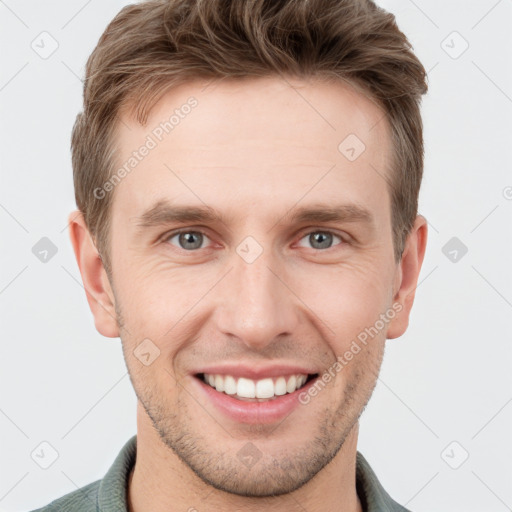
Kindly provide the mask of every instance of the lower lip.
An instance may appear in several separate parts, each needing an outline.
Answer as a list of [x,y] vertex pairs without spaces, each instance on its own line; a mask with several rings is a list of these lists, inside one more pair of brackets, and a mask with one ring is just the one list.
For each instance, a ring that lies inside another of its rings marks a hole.
[[318,377],[310,380],[306,385],[292,393],[288,393],[271,400],[260,402],[256,402],[239,400],[225,393],[217,391],[206,383],[200,378],[193,376],[193,379],[202,391],[221,412],[228,417],[237,422],[249,424],[271,424],[282,420],[286,417],[302,403],[299,400],[299,395],[307,391],[310,386],[313,385]]

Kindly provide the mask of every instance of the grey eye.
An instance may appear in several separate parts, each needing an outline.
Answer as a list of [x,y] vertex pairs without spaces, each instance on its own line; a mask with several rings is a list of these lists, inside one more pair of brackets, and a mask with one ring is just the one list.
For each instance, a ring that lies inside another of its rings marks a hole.
[[171,236],[167,239],[170,241],[178,236],[178,241],[179,247],[185,250],[193,250],[201,248],[203,242],[205,237],[202,232],[192,231],[184,231]]
[[313,249],[321,250],[324,249],[329,249],[333,244],[333,240],[336,238],[341,241],[342,241],[340,237],[328,231],[316,231],[310,233],[303,237],[303,241],[306,238],[311,245]]

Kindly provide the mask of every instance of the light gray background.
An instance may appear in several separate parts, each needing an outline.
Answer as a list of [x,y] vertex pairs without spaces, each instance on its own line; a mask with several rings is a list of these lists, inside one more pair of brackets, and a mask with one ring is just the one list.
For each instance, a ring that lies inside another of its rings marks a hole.
[[[428,246],[409,329],[401,338],[388,341],[382,370],[374,395],[361,420],[359,447],[392,497],[415,512],[500,512],[512,509],[512,385],[511,369],[512,268],[512,184],[511,159],[512,76],[511,65],[512,1],[385,0],[377,3],[396,15],[399,27],[405,32],[429,74],[429,92],[423,103],[426,148],[425,175],[420,198],[420,212],[430,221]],[[67,214],[75,208],[69,148],[71,126],[81,106],[83,68],[102,31],[126,1],[72,0],[36,1],[0,0],[0,162],[1,166],[0,215],[2,234],[0,301],[3,338],[0,347],[0,511],[28,511],[102,477],[127,439],[136,432],[135,413],[136,401],[124,363],[119,339],[103,338],[95,329],[67,232]],[[59,454],[49,469],[42,469],[31,456],[46,440]],[[31,249],[43,237],[48,237],[59,251],[44,264]],[[454,263],[441,250],[455,236],[469,251]],[[44,30],[60,45],[50,57],[42,59],[30,44],[52,48]]]

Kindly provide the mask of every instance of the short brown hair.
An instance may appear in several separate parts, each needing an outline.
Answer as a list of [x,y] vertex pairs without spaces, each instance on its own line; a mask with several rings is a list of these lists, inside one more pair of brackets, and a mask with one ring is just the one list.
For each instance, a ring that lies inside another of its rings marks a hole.
[[78,114],[73,130],[71,143],[75,198],[107,271],[111,275],[109,240],[112,192],[99,200],[93,191],[108,181],[115,171],[116,158],[115,131],[121,110],[128,105],[141,125],[145,124],[151,108],[170,88],[192,79],[239,78],[288,75],[300,78],[314,77],[344,80],[369,97],[383,109],[391,128],[393,151],[393,161],[388,187],[390,195],[395,261],[400,261],[406,239],[417,215],[418,199],[423,170],[423,130],[420,112],[421,95],[427,92],[426,73],[406,37],[397,27],[394,16],[368,0],[153,0],[125,6],[106,28],[86,65],[83,112]]

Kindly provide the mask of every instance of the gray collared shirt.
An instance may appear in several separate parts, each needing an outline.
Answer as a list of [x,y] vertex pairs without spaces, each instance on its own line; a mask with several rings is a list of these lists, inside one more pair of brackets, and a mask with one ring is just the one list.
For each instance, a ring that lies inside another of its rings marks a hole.
[[[128,512],[126,498],[129,474],[135,463],[136,455],[136,434],[125,443],[125,444],[103,479],[98,480],[58,498],[49,504],[32,512]],[[396,503],[383,488],[369,464],[360,452],[357,452],[356,465],[356,489],[364,512],[411,512],[397,503]]]

